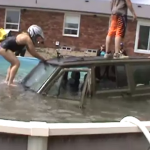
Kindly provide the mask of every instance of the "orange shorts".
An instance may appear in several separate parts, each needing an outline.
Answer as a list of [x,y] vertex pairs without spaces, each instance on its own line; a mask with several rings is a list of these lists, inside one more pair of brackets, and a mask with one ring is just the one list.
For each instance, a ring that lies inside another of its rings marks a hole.
[[112,36],[110,37],[115,36],[116,36],[124,38],[126,30],[127,24],[127,16],[113,15],[112,15],[110,19],[110,24],[107,36]]

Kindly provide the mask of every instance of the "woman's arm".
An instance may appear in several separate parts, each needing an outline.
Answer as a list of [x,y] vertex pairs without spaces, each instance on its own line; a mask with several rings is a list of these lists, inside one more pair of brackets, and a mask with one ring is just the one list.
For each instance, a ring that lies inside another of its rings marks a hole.
[[36,52],[35,47],[33,44],[33,43],[29,37],[26,42],[26,47],[29,53],[33,56],[41,60],[44,60],[45,62],[45,58],[40,55]]

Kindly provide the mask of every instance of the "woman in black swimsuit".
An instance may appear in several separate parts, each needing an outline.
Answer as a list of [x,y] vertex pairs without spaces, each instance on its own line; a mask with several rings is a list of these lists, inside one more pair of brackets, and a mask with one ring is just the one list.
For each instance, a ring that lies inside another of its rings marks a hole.
[[27,32],[19,34],[16,36],[11,36],[7,38],[3,41],[0,44],[0,55],[2,55],[11,65],[8,70],[6,78],[6,82],[7,82],[9,86],[15,86],[13,82],[14,79],[20,65],[20,63],[16,56],[15,56],[14,52],[21,50],[25,47],[26,47],[30,54],[35,57],[43,61],[47,61],[35,51],[35,44],[40,40],[44,40],[44,35],[42,30],[39,26],[35,25],[33,25],[28,28]]

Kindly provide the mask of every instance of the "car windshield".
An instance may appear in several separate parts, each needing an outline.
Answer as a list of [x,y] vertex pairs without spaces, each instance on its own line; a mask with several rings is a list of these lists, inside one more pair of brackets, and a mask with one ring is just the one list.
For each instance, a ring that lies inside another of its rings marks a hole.
[[48,64],[45,65],[44,63],[40,63],[35,69],[29,76],[30,77],[28,77],[24,79],[23,84],[24,86],[30,88],[32,90],[37,91],[53,73],[57,67],[58,66],[55,66]]

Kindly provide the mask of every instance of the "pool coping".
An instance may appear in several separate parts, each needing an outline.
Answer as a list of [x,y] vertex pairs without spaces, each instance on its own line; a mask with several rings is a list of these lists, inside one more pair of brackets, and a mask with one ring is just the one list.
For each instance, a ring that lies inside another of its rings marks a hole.
[[[82,135],[101,134],[109,134],[128,133],[140,133],[141,131],[137,126],[131,123],[124,122],[120,122],[100,123],[55,123],[37,122],[33,121],[27,122],[20,121],[2,120],[1,118],[0,123],[0,131],[1,133],[20,134],[31,136],[35,136],[46,137],[50,136],[69,135]],[[143,121],[140,123],[144,126],[150,131],[150,121]]]

